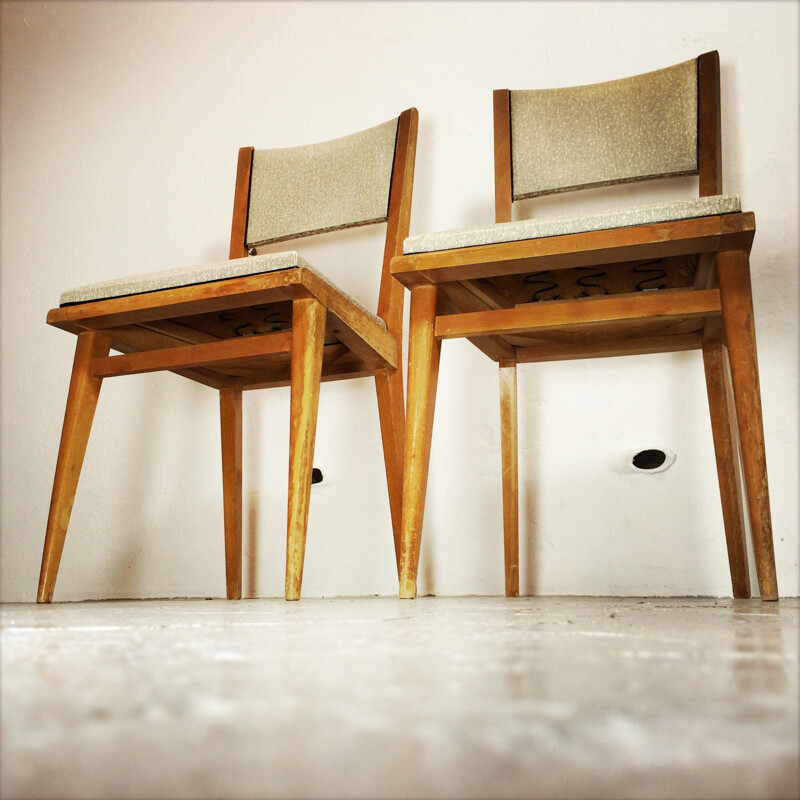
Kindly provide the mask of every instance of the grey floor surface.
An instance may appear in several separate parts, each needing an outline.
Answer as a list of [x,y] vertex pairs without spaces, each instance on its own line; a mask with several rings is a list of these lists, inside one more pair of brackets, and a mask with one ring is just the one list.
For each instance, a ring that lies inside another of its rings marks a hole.
[[800,600],[787,598],[777,603],[718,599],[506,598],[473,597],[400,600],[385,598],[225,601],[181,600],[58,604],[48,607],[12,603],[0,606],[0,798],[796,798],[800,793],[798,693],[798,631]]

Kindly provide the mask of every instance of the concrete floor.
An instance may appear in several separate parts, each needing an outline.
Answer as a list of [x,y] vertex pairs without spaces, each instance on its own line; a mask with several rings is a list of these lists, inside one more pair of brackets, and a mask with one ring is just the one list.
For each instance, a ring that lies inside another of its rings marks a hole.
[[0,797],[29,798],[796,798],[800,793],[798,717],[798,599],[785,599],[776,604],[718,599],[484,598],[357,599],[224,601],[183,600],[2,606]]

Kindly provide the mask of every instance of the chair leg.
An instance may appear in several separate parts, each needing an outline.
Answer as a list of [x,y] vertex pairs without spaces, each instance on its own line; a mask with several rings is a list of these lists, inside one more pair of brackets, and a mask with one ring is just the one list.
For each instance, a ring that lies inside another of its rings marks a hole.
[[92,376],[90,371],[93,359],[106,356],[110,350],[111,338],[106,334],[91,331],[82,333],[78,335],[54,480],[44,546],[37,598],[37,603],[51,603],[67,530],[101,385],[103,379]]
[[301,590],[309,504],[325,330],[326,310],[316,299],[300,299],[293,302],[293,335],[291,361],[291,400],[287,550],[285,597],[288,601],[300,599]]
[[733,594],[734,598],[750,598],[751,591],[745,539],[745,514],[742,501],[742,491],[738,449],[738,436],[735,423],[735,409],[724,349],[722,343],[708,342],[703,344],[703,356],[722,508]]
[[242,390],[223,387],[220,391],[220,405],[224,517],[226,580],[227,599],[241,599],[242,593]]
[[519,597],[519,525],[518,502],[518,438],[517,415],[517,371],[516,362],[512,360],[502,360],[499,366],[500,391],[502,474],[504,546],[505,572],[505,594],[509,597]]
[[408,390],[404,466],[401,552],[400,559],[400,597],[410,599],[416,597],[416,585],[429,463],[435,401],[441,345],[434,332],[437,301],[437,288],[431,285],[414,287],[411,291],[409,338]]
[[757,570],[761,600],[778,600],[778,595],[770,511],[764,438],[748,253],[741,251],[725,251],[717,255],[717,267],[724,326],[729,355],[750,521],[754,556]]
[[381,370],[375,377],[386,473],[397,567],[399,576],[403,478],[403,456],[405,425],[405,416],[402,372],[399,368],[394,370]]

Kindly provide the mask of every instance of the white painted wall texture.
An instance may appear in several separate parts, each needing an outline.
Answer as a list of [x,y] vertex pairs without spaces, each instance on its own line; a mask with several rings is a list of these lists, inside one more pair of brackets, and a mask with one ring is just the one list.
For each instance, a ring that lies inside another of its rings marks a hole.
[[[491,91],[496,88],[537,88],[592,83],[664,67],[716,48],[721,53],[725,192],[739,193],[758,223],[752,266],[779,586],[783,596],[798,595],[798,4],[791,2],[485,2],[3,2],[0,138],[2,301],[2,600],[34,601],[48,504],[75,338],[44,323],[62,290],[86,282],[226,258],[237,147],[287,146],[331,138],[378,124],[414,104],[421,114],[412,234],[493,220]],[[522,366],[520,370],[522,589],[529,594],[730,595],[730,589],[701,357],[694,353]],[[55,591],[57,599],[224,595],[224,581],[217,394],[170,374],[105,381]],[[421,592],[441,594],[500,594],[503,588],[497,367],[464,341],[443,346],[421,571]],[[373,384],[365,379],[323,386],[315,461],[326,478],[312,490],[304,596],[394,594],[397,587]],[[284,389],[245,395],[245,569],[249,593],[279,597],[283,590],[289,395]],[[300,252],[366,304],[376,303],[382,229],[373,228],[309,239]],[[519,209],[544,214],[632,199],[693,194],[697,179],[555,198]],[[660,446],[678,454],[671,470],[647,477],[618,471],[620,453]]]

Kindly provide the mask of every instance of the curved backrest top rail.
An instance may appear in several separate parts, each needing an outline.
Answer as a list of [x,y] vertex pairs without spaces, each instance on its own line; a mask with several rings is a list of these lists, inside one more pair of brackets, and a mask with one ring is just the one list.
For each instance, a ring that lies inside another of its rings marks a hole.
[[385,221],[387,216],[399,117],[355,134],[311,145],[279,149],[255,150],[253,156],[245,244],[249,247],[345,228]]
[[555,89],[509,91],[513,200],[585,188],[670,176],[698,173],[698,58],[677,65],[635,76],[596,84]]

